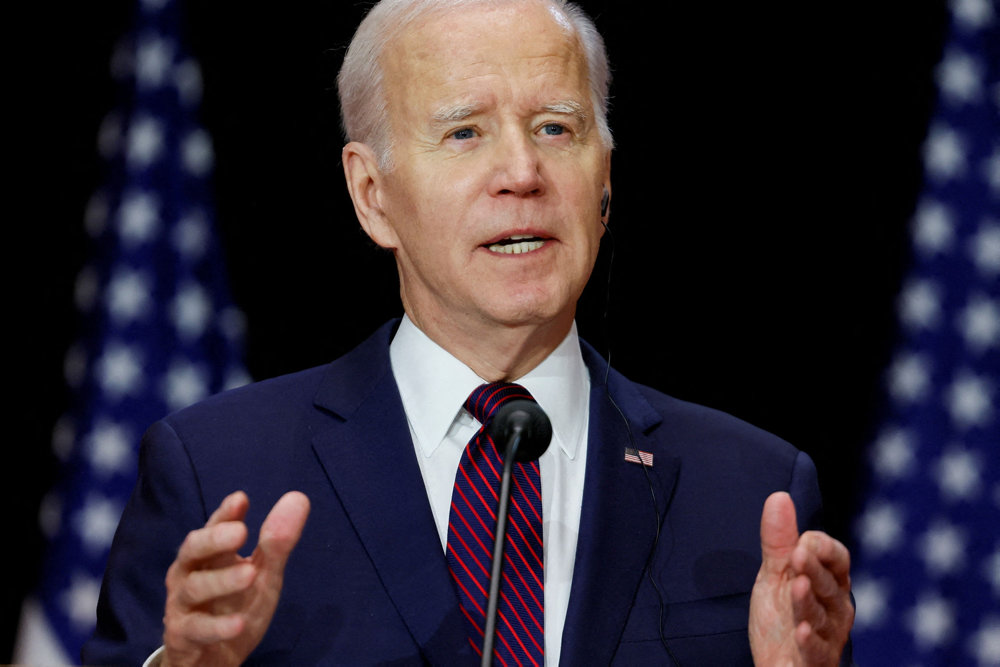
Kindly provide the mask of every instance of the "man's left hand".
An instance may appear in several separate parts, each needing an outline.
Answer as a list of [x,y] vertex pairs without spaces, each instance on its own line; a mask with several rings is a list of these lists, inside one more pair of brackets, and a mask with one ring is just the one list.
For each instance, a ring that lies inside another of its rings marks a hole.
[[854,609],[850,599],[850,554],[841,542],[818,530],[798,534],[794,504],[787,493],[779,492],[771,495],[765,503],[761,520],[762,562],[751,597],[749,625],[749,636],[755,663],[758,667],[813,665],[837,665],[853,624]]

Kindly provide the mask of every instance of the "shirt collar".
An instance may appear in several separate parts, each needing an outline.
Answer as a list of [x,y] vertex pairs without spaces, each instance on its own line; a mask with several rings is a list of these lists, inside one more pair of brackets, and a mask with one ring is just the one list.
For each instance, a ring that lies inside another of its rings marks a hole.
[[[467,415],[461,407],[473,389],[486,381],[429,338],[405,314],[390,345],[390,361],[409,424],[424,456],[430,456],[440,443],[459,414]],[[569,459],[575,459],[589,412],[590,376],[583,361],[575,322],[566,337],[554,351],[534,369],[517,381],[529,391],[549,417],[553,428],[553,442]]]

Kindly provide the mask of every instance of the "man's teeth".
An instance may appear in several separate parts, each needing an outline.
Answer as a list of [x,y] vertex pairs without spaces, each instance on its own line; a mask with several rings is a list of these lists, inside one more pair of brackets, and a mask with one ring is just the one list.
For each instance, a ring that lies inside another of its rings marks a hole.
[[545,241],[533,236],[525,235],[514,235],[487,247],[492,252],[507,254],[518,254],[530,252],[539,249],[544,245]]

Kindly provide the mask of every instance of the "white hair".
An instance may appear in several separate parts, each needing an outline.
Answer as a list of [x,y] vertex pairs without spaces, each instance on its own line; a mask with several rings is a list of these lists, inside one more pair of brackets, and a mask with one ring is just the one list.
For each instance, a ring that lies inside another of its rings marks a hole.
[[[338,89],[343,130],[348,141],[357,141],[369,145],[378,157],[380,170],[386,171],[392,168],[392,140],[381,66],[379,60],[384,48],[411,23],[430,12],[478,4],[502,5],[526,0],[381,0],[368,13],[356,31],[346,54],[338,76]],[[547,6],[558,23],[579,38],[586,58],[592,103],[601,140],[608,149],[613,147],[612,135],[607,122],[608,99],[611,75],[604,41],[593,22],[580,7],[567,0],[534,0]]]

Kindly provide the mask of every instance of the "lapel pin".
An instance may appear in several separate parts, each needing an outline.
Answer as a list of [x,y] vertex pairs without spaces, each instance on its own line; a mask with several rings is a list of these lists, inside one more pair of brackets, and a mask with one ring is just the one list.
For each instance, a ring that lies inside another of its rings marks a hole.
[[632,448],[625,447],[624,461],[643,465],[649,467],[653,467],[653,454]]

